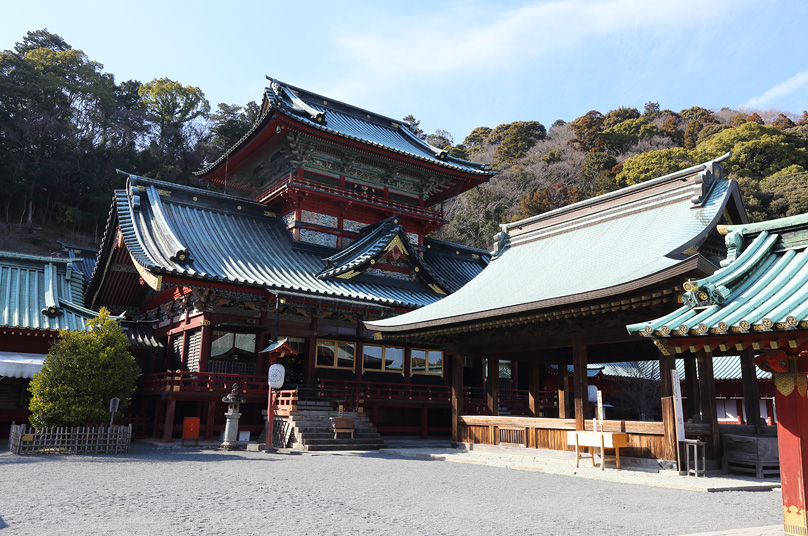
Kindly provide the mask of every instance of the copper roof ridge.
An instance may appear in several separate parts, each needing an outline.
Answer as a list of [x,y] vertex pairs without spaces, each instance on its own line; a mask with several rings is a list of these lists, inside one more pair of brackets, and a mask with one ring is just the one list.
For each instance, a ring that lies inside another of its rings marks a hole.
[[675,172],[660,177],[585,200],[521,220],[500,225],[501,231],[506,233],[513,229],[520,230],[533,224],[559,216],[571,216],[584,209],[606,205],[603,209],[611,208],[610,202],[618,199],[661,187],[702,171],[712,164],[720,163],[731,157],[731,152],[728,152],[718,158]]

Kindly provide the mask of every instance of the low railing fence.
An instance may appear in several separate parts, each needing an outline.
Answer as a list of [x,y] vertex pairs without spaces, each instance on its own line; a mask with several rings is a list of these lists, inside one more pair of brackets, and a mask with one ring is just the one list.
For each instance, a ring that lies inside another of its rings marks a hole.
[[346,411],[357,411],[365,401],[376,401],[380,400],[451,403],[451,387],[440,385],[397,384],[393,383],[327,380],[319,380],[317,387],[300,387],[298,391],[300,399],[310,397],[328,400],[337,405],[342,405]]
[[[508,389],[503,389],[498,390],[499,408],[499,413],[503,415],[513,415],[526,416],[531,415],[528,390]],[[464,403],[463,414],[470,415],[489,415],[486,389],[477,387],[465,387],[464,392]],[[540,416],[549,417],[558,416],[557,399],[557,391],[537,391],[536,396],[536,407]]]
[[243,395],[251,395],[262,394],[267,397],[269,388],[266,376],[200,372],[176,371],[172,372],[159,373],[146,375],[141,381],[140,388],[142,392],[209,392],[226,394],[230,392],[234,383],[240,383],[240,390]]
[[17,455],[38,454],[125,454],[129,452],[132,434],[132,425],[69,427],[34,428],[28,425],[12,423],[9,438],[9,448],[12,453]]

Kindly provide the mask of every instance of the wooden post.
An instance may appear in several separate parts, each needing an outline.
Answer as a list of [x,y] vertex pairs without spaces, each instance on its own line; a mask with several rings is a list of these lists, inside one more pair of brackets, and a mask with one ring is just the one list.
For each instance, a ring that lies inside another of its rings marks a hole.
[[687,402],[687,417],[697,421],[696,417],[700,415],[700,410],[701,406],[698,379],[696,371],[696,357],[691,354],[685,354],[683,358],[685,366],[685,383]]
[[675,357],[671,355],[660,354],[659,358],[660,364],[661,413],[662,411],[663,433],[663,459],[679,461],[678,444],[676,436],[676,424],[673,395],[673,385],[671,371],[675,369]]
[[559,419],[567,419],[570,413],[568,396],[569,390],[569,373],[567,360],[566,359],[558,365],[559,382],[558,395],[558,403]]
[[806,397],[806,374],[797,371],[808,368],[804,362],[802,367],[798,366],[799,360],[806,361],[805,357],[797,358],[789,357],[789,372],[772,372],[775,389],[775,400],[777,411],[778,444],[781,480],[781,490],[783,503],[784,535],[808,535],[808,519],[806,514],[808,491],[806,480],[808,473],[808,397]]
[[307,346],[307,355],[308,361],[306,371],[306,384],[310,386],[315,386],[315,370],[317,346],[316,339],[317,339],[318,319],[312,317],[310,325],[310,335]]
[[702,409],[702,422],[710,425],[710,434],[707,440],[707,453],[708,457],[715,460],[720,458],[721,454],[720,441],[720,436],[718,426],[716,401],[715,394],[715,384],[712,355],[703,350],[697,352],[697,359],[699,378],[700,394]]
[[459,419],[463,410],[463,358],[456,349],[452,349],[452,389],[451,393],[452,411],[452,440],[457,443],[461,442],[459,423]]
[[355,380],[361,382],[362,380],[364,361],[364,344],[360,341],[355,344]]
[[758,384],[754,362],[754,352],[751,347],[747,347],[741,352],[740,359],[741,366],[744,398],[744,407],[746,415],[746,423],[754,426],[755,434],[762,434],[762,430],[759,399]]
[[488,414],[494,416],[499,415],[499,399],[498,395],[499,373],[499,360],[496,358],[491,358],[489,357],[487,361],[488,367],[487,390],[487,406]]
[[540,417],[540,402],[539,398],[540,384],[540,364],[535,361],[530,361],[528,365],[529,367],[529,383],[528,387],[529,393],[529,407],[532,417]]
[[155,410],[153,426],[153,438],[159,438],[159,424],[163,418],[163,414],[165,403],[165,401],[157,399],[155,403]]
[[163,442],[171,442],[173,435],[173,429],[176,400],[174,399],[169,399],[167,402],[167,406],[163,434]]
[[421,434],[420,439],[424,440],[428,439],[428,407],[425,402],[421,407]]
[[214,398],[209,400],[208,405],[206,422],[205,441],[212,441],[214,437],[215,415],[216,398]]
[[586,418],[586,410],[588,406],[588,387],[587,364],[587,352],[586,345],[582,342],[578,336],[574,336],[572,345],[573,355],[573,381],[575,412],[576,430],[584,430],[584,422]]
[[201,335],[199,363],[199,372],[208,372],[208,363],[211,347],[212,329],[210,324],[210,320],[208,320],[208,313],[204,313],[201,325]]

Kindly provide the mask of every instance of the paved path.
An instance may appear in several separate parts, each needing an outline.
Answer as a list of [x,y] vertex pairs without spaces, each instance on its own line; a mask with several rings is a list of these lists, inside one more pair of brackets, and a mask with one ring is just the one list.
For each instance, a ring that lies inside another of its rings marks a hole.
[[129,456],[55,456],[23,457],[0,451],[0,536],[24,534],[259,534],[280,533],[300,535],[342,534],[405,535],[547,534],[612,534],[675,535],[771,527],[781,522],[780,491],[729,491],[710,493],[588,479],[539,471],[517,471],[493,464],[455,463],[383,453],[346,452],[311,455],[268,454],[263,452],[229,452],[192,448],[161,449],[135,443]]

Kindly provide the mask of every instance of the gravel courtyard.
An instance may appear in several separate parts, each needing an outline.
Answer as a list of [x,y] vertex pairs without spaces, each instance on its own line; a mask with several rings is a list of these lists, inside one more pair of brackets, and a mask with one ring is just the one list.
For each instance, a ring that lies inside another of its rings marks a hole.
[[702,493],[595,481],[536,472],[408,458],[376,453],[342,453],[315,455],[293,455],[189,449],[160,449],[136,443],[127,456],[13,456],[6,450],[0,453],[0,536],[20,534],[291,534],[295,535],[362,534],[396,535],[545,534],[684,534],[782,523],[780,491]]

